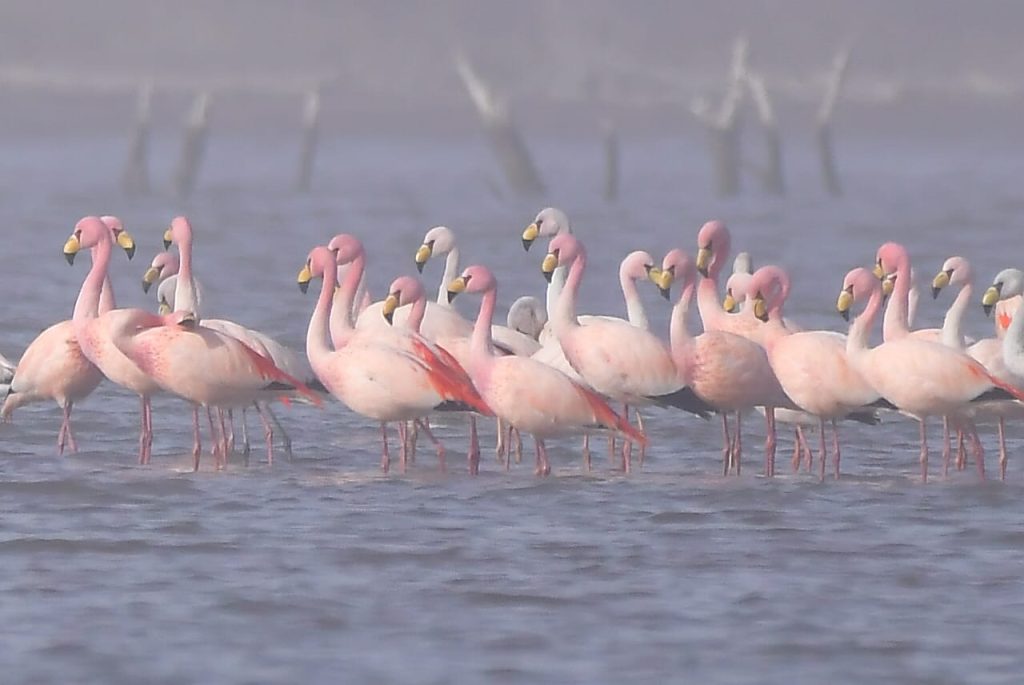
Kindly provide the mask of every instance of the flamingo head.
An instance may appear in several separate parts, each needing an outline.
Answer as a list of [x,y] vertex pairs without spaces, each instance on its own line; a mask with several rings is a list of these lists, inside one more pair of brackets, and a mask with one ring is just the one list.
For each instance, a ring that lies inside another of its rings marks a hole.
[[877,250],[874,274],[879,280],[883,280],[889,275],[902,272],[909,273],[910,260],[906,248],[901,244],[893,242],[887,242]]
[[538,339],[548,318],[544,306],[537,298],[530,296],[522,296],[513,302],[508,311],[507,320],[508,327],[534,339]]
[[684,298],[688,288],[692,287],[696,271],[693,260],[682,250],[677,248],[669,251],[662,260],[662,265],[651,269],[648,275],[649,279],[659,288],[659,292],[665,299],[669,299],[672,283],[679,282],[682,286],[682,291]]
[[881,291],[881,283],[872,272],[862,267],[858,267],[850,271],[844,279],[843,288],[837,301],[837,310],[844,319],[849,321],[850,311],[854,302],[864,300]]
[[152,285],[169,277],[178,273],[180,267],[180,263],[177,256],[170,252],[160,252],[153,259],[150,266],[144,274],[142,281],[142,285],[143,291],[147,293]]
[[965,285],[973,281],[973,277],[972,270],[968,261],[964,257],[955,256],[949,258],[944,262],[940,271],[934,278],[932,282],[932,293],[933,299],[936,299],[943,288],[950,285]]
[[471,293],[483,293],[497,288],[497,281],[490,269],[481,265],[473,265],[465,269],[460,276],[452,281],[448,286],[448,299],[450,303],[460,293],[464,292]]
[[752,274],[754,269],[751,255],[747,252],[739,252],[733,262],[733,273],[735,274],[739,273]]
[[771,313],[780,311],[790,291],[790,280],[786,271],[780,267],[769,265],[760,268],[751,276],[747,285],[746,296],[751,299],[755,316],[762,321],[767,322]]
[[331,239],[326,248],[333,253],[337,265],[349,264],[365,254],[364,247],[359,239],[349,234],[338,234]]
[[105,240],[110,240],[110,230],[98,217],[88,216],[79,220],[76,224],[72,234],[65,243],[63,250],[64,255],[69,264],[73,264],[75,257],[82,248],[90,248]]
[[632,281],[645,280],[649,279],[651,271],[656,267],[652,256],[647,251],[634,251],[627,255],[620,264],[619,276],[621,281]]
[[171,244],[177,244],[179,248],[183,245],[190,244],[192,239],[192,228],[188,219],[183,216],[177,216],[172,221],[170,225],[165,231],[163,237],[163,245],[165,250],[170,248]]
[[117,216],[106,215],[99,218],[110,231],[113,239],[125,252],[129,260],[133,259],[136,249],[133,237],[124,229],[122,221]]
[[712,270],[716,276],[729,252],[731,245],[730,234],[724,222],[720,220],[712,220],[705,223],[698,232],[698,251],[696,259],[696,268],[703,277],[711,277]]
[[568,217],[562,210],[552,207],[548,207],[539,212],[532,223],[527,226],[522,235],[522,242],[524,249],[528,251],[537,237],[553,237],[565,233],[572,233],[571,227]]
[[298,274],[297,281],[298,286],[303,293],[307,292],[310,282],[315,278],[320,277],[329,278],[333,277],[336,271],[335,260],[335,255],[328,247],[318,246],[310,252],[304,265]]
[[555,268],[569,265],[579,257],[585,254],[582,244],[572,235],[568,233],[563,233],[553,237],[549,244],[548,253],[542,262],[541,270],[546,280],[550,283]]
[[436,226],[428,231],[425,235],[422,244],[415,254],[414,260],[418,271],[422,273],[425,263],[435,254],[446,254],[454,248],[456,243],[453,231],[446,226]]
[[421,283],[417,278],[410,276],[401,276],[393,281],[389,288],[389,293],[383,304],[382,313],[385,319],[389,324],[393,323],[394,312],[401,306],[414,303],[425,298],[425,293]]
[[729,313],[735,313],[739,311],[741,305],[746,301],[752,274],[739,271],[734,271],[726,282],[726,295],[723,301],[722,306],[725,311]]
[[997,274],[992,285],[983,293],[982,305],[986,315],[990,314],[997,302],[1019,295],[1024,294],[1024,273],[1019,269],[1005,269]]

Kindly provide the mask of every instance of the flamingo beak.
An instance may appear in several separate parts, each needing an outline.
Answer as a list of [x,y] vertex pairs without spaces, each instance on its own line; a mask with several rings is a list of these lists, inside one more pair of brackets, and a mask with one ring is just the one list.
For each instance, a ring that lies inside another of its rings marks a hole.
[[122,230],[118,235],[116,241],[119,246],[124,250],[130,261],[135,254],[136,248],[135,242],[132,236],[126,231]]
[[711,246],[699,248],[696,259],[696,267],[701,276],[708,277],[710,264],[711,264],[713,253],[710,247]]
[[934,277],[932,284],[932,293],[933,299],[937,299],[942,289],[950,284],[951,275],[951,271],[942,271]]
[[297,283],[300,290],[304,295],[308,290],[309,284],[312,279],[312,274],[309,265],[307,264],[302,267],[297,278]]
[[547,282],[551,283],[554,270],[557,268],[559,259],[557,254],[553,253],[548,253],[542,262],[541,267],[542,274]]
[[161,272],[160,268],[151,266],[144,274],[142,281],[142,288],[144,293],[148,293],[148,292],[152,285],[154,283],[158,280]]
[[80,242],[77,236],[72,235],[66,242],[63,248],[64,255],[69,265],[73,265],[75,257],[81,248]]
[[650,270],[648,274],[649,279],[657,286],[662,297],[667,300],[670,298],[671,288],[674,278],[674,274],[670,271],[655,267]]
[[982,299],[982,306],[986,316],[990,315],[993,308],[1000,299],[1000,285],[992,285],[984,293]]
[[171,308],[166,298],[161,297],[159,305],[158,311],[160,315],[165,315],[171,313]]
[[195,314],[190,311],[182,313],[177,322],[180,327],[190,330],[193,329],[199,324]]
[[732,293],[731,289],[727,291],[726,296],[723,300],[722,306],[724,310],[728,313],[735,313],[738,308],[738,304]]
[[467,283],[465,277],[460,276],[452,281],[449,285],[447,291],[447,299],[450,304],[458,294],[465,291]]
[[759,291],[753,300],[753,311],[756,318],[763,322],[768,322],[768,312],[765,300],[762,294]]
[[894,289],[896,278],[896,274],[891,274],[882,280],[882,286],[883,300],[886,300],[892,293]]
[[169,227],[164,233],[163,238],[163,245],[165,250],[169,249],[173,241],[173,235],[172,231]]
[[530,248],[539,235],[539,225],[535,222],[527,226],[522,235],[522,243],[524,250],[529,251]]
[[418,272],[422,274],[425,263],[429,260],[432,255],[432,244],[424,243],[417,251],[414,258]]
[[852,286],[843,290],[839,296],[837,303],[837,310],[845,321],[849,321],[850,316],[850,312],[854,299],[852,288]]
[[881,259],[879,259],[876,264],[873,270],[873,274],[880,280],[884,280],[887,274],[884,269]]
[[389,325],[393,325],[393,318],[395,310],[399,307],[399,295],[395,293],[390,293],[383,303],[382,312],[384,318]]

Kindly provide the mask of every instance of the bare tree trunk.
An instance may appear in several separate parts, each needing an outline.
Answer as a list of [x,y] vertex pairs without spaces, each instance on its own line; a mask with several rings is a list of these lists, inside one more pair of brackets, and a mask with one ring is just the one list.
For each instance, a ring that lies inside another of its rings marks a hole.
[[770,98],[763,78],[755,73],[748,71],[745,79],[754,102],[764,137],[766,159],[764,167],[759,170],[763,189],[767,192],[780,195],[785,193],[781,143],[781,136]]
[[620,161],[620,154],[619,143],[616,129],[612,121],[606,120],[603,126],[604,131],[605,171],[604,196],[606,201],[613,202],[617,199],[619,191],[620,173],[619,169]]
[[741,164],[742,160],[740,143],[741,131],[741,109],[748,51],[746,38],[740,37],[734,44],[729,87],[721,103],[717,113],[713,112],[711,104],[705,99],[699,98],[691,104],[691,112],[704,126],[709,136],[716,190],[720,196],[734,196],[741,191]]
[[818,149],[823,182],[827,191],[836,196],[842,195],[842,187],[839,177],[832,136],[832,123],[836,105],[848,70],[850,49],[844,46],[837,54],[833,61],[832,68],[828,78],[822,104],[817,113],[815,138]]
[[177,197],[182,198],[189,196],[194,189],[205,150],[209,124],[209,115],[212,98],[209,92],[204,91],[197,94],[194,100],[186,121],[181,155],[175,176],[174,189]]
[[128,154],[122,176],[122,187],[126,193],[147,193],[150,189],[150,183],[148,170],[149,142],[151,123],[153,83],[147,82],[140,86],[137,97],[136,114],[128,149]]
[[318,85],[305,94],[302,124],[303,128],[296,188],[300,192],[309,192],[311,188],[315,162],[316,150],[319,139],[321,100],[320,89]]

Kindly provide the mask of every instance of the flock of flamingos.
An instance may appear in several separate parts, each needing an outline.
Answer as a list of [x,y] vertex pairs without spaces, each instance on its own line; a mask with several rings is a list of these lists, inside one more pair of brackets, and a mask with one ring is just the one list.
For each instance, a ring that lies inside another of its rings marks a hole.
[[[430,419],[440,412],[458,412],[469,422],[468,470],[478,473],[480,457],[477,417],[495,417],[498,422],[498,453],[506,465],[522,451],[521,432],[534,437],[537,475],[551,472],[544,441],[553,436],[581,435],[586,468],[590,469],[590,436],[606,435],[610,457],[628,472],[635,447],[642,461],[647,442],[639,409],[653,405],[703,416],[721,415],[723,472],[741,471],[741,418],[753,408],[765,414],[765,475],[774,475],[777,421],[795,426],[793,469],[814,461],[805,428],[817,426],[819,477],[824,478],[827,464],[826,425],[831,424],[834,475],[840,476],[839,420],[877,421],[878,411],[898,412],[919,422],[921,480],[928,477],[927,418],[943,419],[943,469],[965,467],[967,446],[983,479],[984,454],[974,421],[981,416],[997,418],[1001,477],[1006,473],[1005,419],[1024,415],[1024,272],[1010,268],[999,273],[980,299],[987,314],[995,310],[995,337],[972,341],[964,336],[962,318],[972,299],[973,275],[967,259],[952,256],[942,264],[930,287],[935,298],[948,285],[960,288],[941,329],[912,329],[916,293],[907,249],[891,241],[879,247],[872,268],[855,268],[839,283],[837,310],[847,320],[858,305],[847,334],[801,329],[782,314],[791,283],[784,269],[767,265],[751,273],[749,257],[739,255],[722,293],[718,284],[730,256],[730,234],[722,221],[708,221],[698,231],[695,257],[675,248],[658,263],[646,251],[629,253],[619,269],[627,317],[578,314],[576,302],[588,259],[564,212],[546,207],[521,234],[523,247],[549,240],[539,269],[548,282],[546,304],[524,296],[511,305],[506,326],[493,324],[499,282],[489,268],[478,264],[459,270],[456,238],[446,226],[430,229],[414,256],[419,272],[432,257],[447,257],[437,300],[428,299],[417,277],[397,277],[383,301],[371,302],[364,285],[366,255],[358,238],[344,233],[311,250],[297,278],[304,293],[316,278],[322,281],[308,327],[305,358],[259,332],[230,321],[202,317],[202,289],[192,269],[193,229],[185,217],[174,218],[164,235],[164,247],[142,279],[145,291],[157,283],[158,312],[117,307],[107,273],[115,244],[132,256],[136,245],[117,217],[84,217],[76,225],[63,250],[68,263],[87,248],[93,257],[70,319],[51,325],[30,344],[15,367],[4,359],[7,388],[1,414],[6,422],[22,404],[51,399],[63,409],[57,450],[77,449],[71,425],[72,405],[86,397],[106,378],[140,396],[139,462],[149,463],[153,436],[151,396],[169,392],[192,405],[194,468],[199,469],[201,410],[205,412],[217,467],[222,469],[234,447],[233,410],[254,408],[262,421],[271,461],[275,425],[284,432],[269,406],[272,401],[321,403],[329,395],[380,426],[383,470],[390,466],[387,423],[397,423],[402,467],[413,458],[420,434],[432,441],[443,469],[445,449],[431,432]],[[668,300],[676,292],[667,341],[650,329],[636,290],[639,282],[651,283]],[[480,297],[477,321],[469,322],[449,305],[457,295]],[[869,336],[884,305],[883,342],[871,348]],[[690,310],[695,299],[703,332],[691,333]]]

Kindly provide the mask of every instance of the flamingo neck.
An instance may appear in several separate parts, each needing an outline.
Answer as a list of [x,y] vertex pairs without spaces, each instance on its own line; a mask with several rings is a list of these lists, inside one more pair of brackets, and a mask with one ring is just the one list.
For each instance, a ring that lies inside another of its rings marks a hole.
[[693,298],[694,288],[693,284],[688,284],[682,290],[676,304],[673,306],[670,319],[670,348],[677,366],[681,368],[684,363],[689,349],[693,343],[693,338],[688,325],[690,307]]
[[174,312],[191,311],[199,318],[201,314],[198,299],[196,295],[196,287],[192,267],[192,240],[190,234],[178,242],[179,255],[179,264],[178,277],[175,289]]
[[568,267],[560,266],[553,271],[551,280],[547,287],[546,294],[546,311],[550,320],[556,310],[561,294],[565,287],[568,273]]
[[945,315],[941,333],[941,340],[944,345],[958,349],[962,349],[966,346],[963,332],[963,320],[970,303],[974,285],[970,282],[966,282]]
[[560,338],[573,327],[578,327],[579,323],[576,317],[576,304],[578,292],[586,264],[586,256],[582,249],[570,266],[565,285],[559,297],[551,320],[556,336]]
[[1017,307],[1010,324],[1002,339],[1002,346],[1004,361],[1012,372],[1019,375],[1024,375],[1024,298]]
[[722,307],[718,295],[717,284],[720,272],[728,256],[728,247],[721,253],[715,253],[708,270],[708,276],[701,279],[697,287],[697,303],[699,315],[705,330],[721,330],[724,326],[724,317],[729,315]]
[[[331,336],[328,323],[331,316],[332,301],[337,281],[334,269],[329,268],[324,270],[323,283],[307,329],[306,346],[307,356],[314,369],[319,368],[331,351],[329,340]],[[335,340],[335,348],[340,348]]]
[[893,290],[886,308],[883,320],[883,341],[894,340],[909,334],[909,321],[908,317],[909,295],[911,287],[910,267],[908,261],[904,259],[897,266],[897,275]]
[[409,315],[406,324],[407,328],[417,333],[421,332],[420,331],[426,308],[426,298],[421,296],[412,303]]
[[104,278],[101,289],[98,310],[98,314],[101,315],[117,307],[113,289],[108,273]]
[[438,292],[437,302],[446,307],[450,306],[448,299],[448,286],[459,274],[459,263],[460,257],[458,248],[454,245],[448,252],[446,257],[444,270]]
[[[104,234],[104,237],[91,249],[92,259],[92,265],[82,285],[73,313],[73,320],[79,321],[98,317],[101,301],[102,289],[107,276],[111,252],[111,242],[108,235]],[[113,297],[111,292],[111,302]]]
[[645,309],[638,293],[635,280],[627,274],[620,271],[620,284],[623,294],[626,306],[627,318],[631,325],[645,329],[649,329],[649,324]]
[[860,354],[868,350],[870,334],[881,305],[882,294],[880,289],[874,289],[864,310],[851,323],[849,329],[846,348],[849,355]]
[[365,263],[365,255],[360,253],[352,260],[341,283],[341,287],[335,293],[333,289],[337,282],[336,269],[325,269],[325,281],[327,271],[331,271],[332,294],[334,299],[333,310],[328,306],[330,336],[336,349],[343,347],[355,331],[352,314],[356,291],[363,276]]
[[492,321],[496,303],[496,287],[491,287],[483,293],[480,307],[471,337],[470,344],[470,354],[474,366],[493,358],[494,352],[492,337]]

